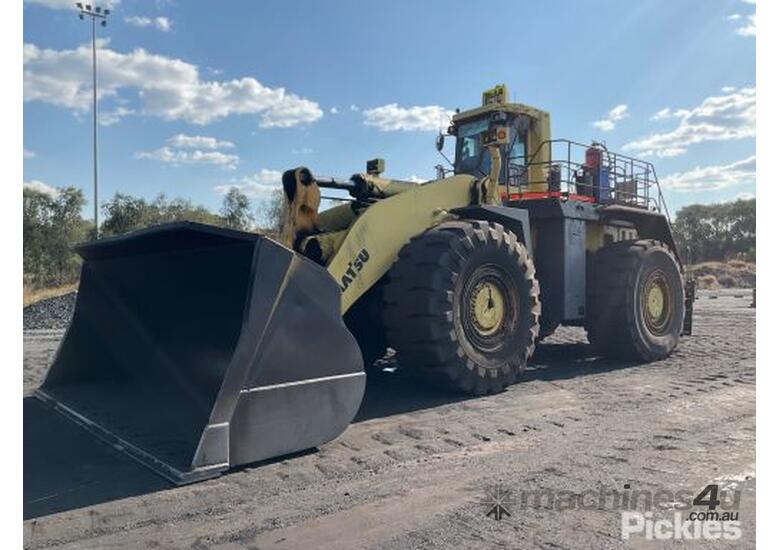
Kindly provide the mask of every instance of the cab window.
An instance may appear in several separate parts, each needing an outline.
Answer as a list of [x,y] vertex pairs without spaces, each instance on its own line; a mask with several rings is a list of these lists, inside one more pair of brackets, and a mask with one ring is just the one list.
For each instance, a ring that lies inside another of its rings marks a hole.
[[527,184],[526,161],[526,149],[525,136],[520,134],[516,134],[513,141],[508,160],[508,178],[510,185],[518,186]]
[[489,123],[487,119],[484,119],[464,124],[458,128],[456,151],[456,173],[468,173],[486,175],[490,169],[490,162],[489,155],[483,153],[484,150],[482,146],[480,137],[482,133],[488,129]]

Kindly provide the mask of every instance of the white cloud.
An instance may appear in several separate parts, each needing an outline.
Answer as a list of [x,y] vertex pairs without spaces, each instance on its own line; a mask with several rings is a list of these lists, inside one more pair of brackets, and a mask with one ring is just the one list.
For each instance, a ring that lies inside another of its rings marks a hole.
[[152,151],[140,151],[136,153],[135,157],[139,159],[150,159],[177,166],[191,164],[210,164],[219,166],[229,169],[234,169],[239,161],[238,155],[227,154],[217,151],[206,151],[196,150],[190,151],[173,149],[167,146],[165,146]]
[[622,120],[628,116],[628,106],[624,104],[619,104],[609,111],[606,118],[593,122],[593,126],[603,131],[610,131],[614,129],[618,121]]
[[36,157],[36,153],[32,151],[25,148],[23,150],[23,158],[27,159]]
[[237,155],[225,153],[217,149],[231,148],[235,146],[232,142],[219,140],[213,137],[199,136],[190,136],[183,134],[178,134],[166,140],[166,145],[152,151],[140,151],[134,156],[139,159],[149,159],[177,166],[199,164],[209,164],[218,166],[228,169],[235,169],[240,159]]
[[404,180],[416,183],[423,183],[431,180],[429,179],[421,178],[415,175],[411,175]]
[[739,200],[748,200],[755,199],[755,193],[749,192],[741,192],[736,195],[736,199]]
[[160,16],[155,18],[155,25],[157,29],[167,33],[172,27],[172,22],[169,18]]
[[756,17],[755,13],[747,16],[746,15],[747,23],[736,30],[737,34],[744,36],[751,36],[755,37],[756,33]]
[[[673,118],[682,118],[688,112],[685,110],[680,110],[680,109],[673,111],[668,107],[660,110],[655,113],[650,119],[655,121],[660,120],[665,120]],[[726,92],[730,92],[736,90],[736,88],[723,87],[722,91]]]
[[687,149],[680,147],[669,147],[658,151],[657,150],[656,155],[660,158],[667,158],[679,156],[685,153]]
[[[74,0],[24,0],[25,4],[39,5],[45,7],[53,9],[66,9],[76,11],[75,2]],[[120,4],[120,0],[102,0],[99,7],[112,9]]]
[[364,111],[364,124],[377,128],[381,131],[393,131],[438,130],[448,125],[453,112],[439,106],[424,106],[402,107],[394,103]]
[[132,16],[123,18],[125,22],[133,26],[140,27],[148,27],[153,26],[163,32],[167,32],[171,30],[172,26],[172,22],[169,18],[160,16],[158,17],[152,18],[144,16]]
[[193,136],[182,134],[178,134],[165,141],[172,147],[194,149],[205,149],[214,150],[218,149],[231,148],[235,147],[234,143],[226,140],[219,140],[213,137],[195,135]]
[[128,17],[124,17],[124,21],[130,25],[138,27],[145,27],[152,26],[153,22],[152,18],[143,16],[132,16]]
[[[731,14],[725,18],[727,21],[736,22],[740,22],[735,32],[740,36],[755,37],[756,33],[756,15],[755,11],[751,14],[747,14],[745,15],[737,13]],[[755,0],[743,0],[744,3],[755,6]]]
[[282,188],[281,183],[282,173],[276,170],[262,169],[255,174],[231,181],[214,187],[215,192],[225,195],[231,188],[236,188],[250,198],[268,198],[271,193]]
[[754,183],[756,175],[756,157],[752,156],[728,165],[719,165],[699,166],[689,171],[675,173],[661,179],[661,183],[664,188],[680,192],[709,191],[721,189],[745,183]]
[[135,114],[135,110],[120,106],[119,106],[113,109],[105,111],[98,111],[98,123],[103,126],[109,126],[115,124],[126,116]]
[[358,106],[354,104],[352,104],[349,106],[349,110],[353,112],[356,112],[360,110]]
[[57,197],[59,194],[59,190],[41,181],[37,180],[31,180],[23,182],[23,188],[38,192],[53,197]]
[[729,93],[733,92],[737,90],[737,88],[733,86],[725,86],[721,88],[721,91],[724,93]]
[[331,107],[330,109],[330,113],[336,115],[334,114],[339,114],[340,111],[339,110],[337,107]]
[[730,94],[708,97],[703,102],[689,110],[683,109],[677,110],[671,115],[680,119],[677,128],[668,132],[658,133],[628,143],[622,148],[642,156],[656,155],[660,157],[667,156],[674,156],[684,153],[690,145],[703,142],[741,139],[755,136],[756,108],[756,88],[743,88]]
[[673,116],[671,109],[667,107],[667,108],[662,109],[655,113],[651,119],[652,120],[662,120],[670,118]]
[[[99,96],[104,97],[118,97],[119,92],[127,89],[136,91],[140,103],[139,114],[159,117],[165,120],[182,120],[195,124],[207,124],[231,115],[258,115],[260,127],[289,127],[313,122],[322,117],[322,111],[317,103],[287,92],[284,88],[270,88],[251,77],[228,80],[202,80],[197,66],[178,59],[157,55],[140,48],[126,54],[108,49],[106,41],[101,41],[99,55],[101,66]],[[73,50],[44,49],[32,44],[25,44],[23,49],[24,65],[24,101],[40,101],[85,113],[91,106],[91,47],[85,44]]]

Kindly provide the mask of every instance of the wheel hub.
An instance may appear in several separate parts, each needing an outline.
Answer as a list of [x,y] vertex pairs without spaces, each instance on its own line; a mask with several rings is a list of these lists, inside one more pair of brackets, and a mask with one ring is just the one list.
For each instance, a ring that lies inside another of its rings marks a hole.
[[487,354],[498,353],[507,346],[506,335],[512,332],[517,318],[516,298],[510,293],[509,274],[501,267],[494,264],[482,264],[469,275],[459,299],[459,317],[464,335],[472,347],[480,353]]
[[505,316],[505,298],[503,294],[503,290],[497,285],[490,281],[481,281],[472,289],[470,313],[476,330],[483,336],[489,336],[496,333],[501,327]]
[[654,334],[659,335],[663,334],[671,318],[671,288],[667,279],[664,273],[660,271],[654,271],[647,279],[644,285],[642,296],[642,306],[644,320],[649,330]]

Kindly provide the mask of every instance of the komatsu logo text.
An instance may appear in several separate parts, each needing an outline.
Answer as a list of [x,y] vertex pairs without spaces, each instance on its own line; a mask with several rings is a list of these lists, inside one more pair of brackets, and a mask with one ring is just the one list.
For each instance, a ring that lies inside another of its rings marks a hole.
[[366,249],[361,249],[352,261],[349,262],[347,269],[343,276],[341,278],[341,290],[345,291],[354,280],[370,258],[369,254]]

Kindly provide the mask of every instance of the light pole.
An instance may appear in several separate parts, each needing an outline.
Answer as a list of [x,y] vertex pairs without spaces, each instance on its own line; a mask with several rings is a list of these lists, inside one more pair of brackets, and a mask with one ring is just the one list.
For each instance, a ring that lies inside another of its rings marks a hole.
[[98,20],[101,26],[106,27],[107,21],[110,10],[88,4],[84,4],[80,2],[75,4],[79,11],[79,19],[84,20],[86,15],[91,19],[92,27],[92,52],[93,86],[93,173],[94,195],[94,213],[95,239],[99,239],[99,214],[98,191],[98,162],[97,139],[97,69],[96,46],[96,28]]

